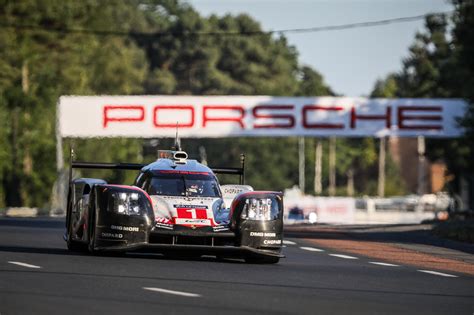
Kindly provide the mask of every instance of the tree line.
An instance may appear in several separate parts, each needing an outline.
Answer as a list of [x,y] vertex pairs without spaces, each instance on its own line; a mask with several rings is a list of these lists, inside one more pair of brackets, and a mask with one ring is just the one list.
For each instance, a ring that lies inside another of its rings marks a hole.
[[373,97],[463,98],[468,101],[468,107],[464,116],[458,122],[465,130],[464,136],[457,139],[434,140],[427,139],[427,156],[431,161],[442,160],[447,164],[448,172],[447,176],[448,182],[446,189],[453,193],[459,193],[463,181],[469,185],[471,200],[474,199],[474,70],[474,0],[453,0],[454,11],[452,15],[442,14],[435,14],[427,16],[425,23],[425,31],[417,33],[399,72],[389,74],[384,78],[377,81],[371,95]]
[[[0,119],[4,122],[0,132],[0,207],[21,205],[47,207],[56,177],[55,146],[56,103],[60,95],[131,95],[148,94],[191,95],[251,95],[306,96],[336,95],[316,70],[300,64],[296,50],[283,35],[264,34],[258,21],[245,14],[203,17],[188,4],[175,0],[130,0],[124,1],[100,0],[0,0]],[[454,36],[448,36],[447,17],[431,16],[426,20],[428,33],[418,34],[401,71],[378,82],[372,94],[376,96],[433,96],[474,98],[468,85],[473,81],[472,40],[472,5],[466,1],[455,1]],[[193,156],[205,152],[210,166],[238,165],[240,152],[247,153],[247,181],[256,188],[281,190],[298,183],[298,139],[289,138],[183,139],[183,145]],[[355,171],[356,194],[376,194],[378,140],[368,139],[337,139],[337,183],[346,182],[348,171]],[[156,158],[156,147],[167,148],[171,146],[171,139],[119,139],[70,140],[81,160],[110,162],[114,161],[147,162]],[[388,161],[387,195],[406,193],[394,163]],[[97,170],[93,175],[116,181],[130,182],[134,175]],[[314,165],[315,139],[307,139],[306,152],[307,165]],[[447,142],[442,145],[436,144],[430,154],[443,154],[455,144]],[[251,36],[199,35],[220,31],[255,34]],[[314,169],[308,166],[306,180],[307,192],[311,192]],[[446,58],[461,71],[462,80],[446,67]],[[473,126],[472,108],[463,124]],[[465,139],[456,142],[459,150],[467,150]],[[323,169],[327,166],[327,154],[323,154]],[[328,174],[323,172],[323,184],[328,182]],[[328,145],[325,141],[323,151],[328,152]],[[454,167],[465,166],[453,161]],[[65,145],[65,157],[69,147]],[[342,184],[339,193],[344,194]]]

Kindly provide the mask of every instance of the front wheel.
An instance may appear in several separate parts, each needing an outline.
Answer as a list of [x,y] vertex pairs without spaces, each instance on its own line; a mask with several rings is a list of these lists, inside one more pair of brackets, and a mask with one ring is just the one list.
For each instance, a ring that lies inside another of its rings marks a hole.
[[67,242],[66,240],[68,250],[72,251],[81,252],[85,251],[87,249],[86,244],[81,243],[73,240],[72,237],[72,228],[71,226],[67,228]]
[[97,253],[97,250],[95,249],[96,235],[96,224],[95,211],[91,211],[89,222],[89,231],[88,244],[88,248],[89,252],[93,254]]

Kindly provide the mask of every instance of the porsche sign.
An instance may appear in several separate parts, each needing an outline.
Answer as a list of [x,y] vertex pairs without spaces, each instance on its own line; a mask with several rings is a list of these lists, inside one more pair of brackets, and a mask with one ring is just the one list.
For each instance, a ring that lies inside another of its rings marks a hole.
[[379,99],[336,97],[281,97],[259,96],[62,96],[58,104],[59,132],[62,137],[140,137],[145,138],[174,137],[177,125],[181,137],[230,137],[253,136],[324,136],[363,137],[399,136],[408,137],[422,135],[428,137],[456,137],[463,133],[457,123],[457,118],[462,117],[466,106],[465,101],[454,99]]

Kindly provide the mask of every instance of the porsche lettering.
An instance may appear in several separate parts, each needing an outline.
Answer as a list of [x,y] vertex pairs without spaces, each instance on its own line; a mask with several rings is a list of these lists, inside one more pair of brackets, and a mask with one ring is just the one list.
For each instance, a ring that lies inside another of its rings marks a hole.
[[[355,106],[346,107],[309,104],[299,107],[289,104],[270,104],[247,107],[239,104],[231,105],[206,105],[199,107],[192,105],[156,105],[151,107],[139,104],[129,105],[117,105],[109,104],[103,106],[103,128],[107,129],[114,124],[148,124],[154,128],[160,129],[165,128],[176,128],[176,121],[163,117],[164,112],[173,117],[177,115],[181,118],[178,124],[179,129],[194,128],[207,128],[225,124],[242,130],[261,129],[288,129],[301,128],[309,130],[314,129],[328,130],[341,129],[356,130],[363,124],[368,122],[378,124],[382,127],[389,129],[393,126],[400,130],[443,130],[443,106],[417,106],[387,105],[373,112],[362,111]],[[347,111],[349,115],[339,115]]]

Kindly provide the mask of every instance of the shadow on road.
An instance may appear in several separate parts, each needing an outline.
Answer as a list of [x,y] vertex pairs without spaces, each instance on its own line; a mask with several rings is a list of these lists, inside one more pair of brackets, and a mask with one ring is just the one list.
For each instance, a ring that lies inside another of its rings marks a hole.
[[60,248],[49,248],[37,247],[15,246],[0,246],[0,252],[4,252],[27,253],[37,253],[41,254],[60,255],[69,255],[84,256],[88,255],[87,253],[75,252],[70,251],[65,248],[64,249]]
[[168,255],[155,252],[128,252],[124,253],[114,252],[105,252],[92,255],[86,251],[83,252],[79,251],[71,251],[65,248],[52,248],[44,247],[22,246],[6,246],[0,245],[0,252],[28,253],[41,254],[56,255],[79,256],[85,256],[116,257],[138,259],[148,259],[171,260],[194,261],[204,261],[237,264],[244,264],[244,261],[229,257],[216,257],[205,255],[200,256],[196,255],[190,255],[186,253]]
[[19,227],[44,228],[58,228],[65,229],[65,218],[19,218],[4,217],[0,219],[0,226]]

